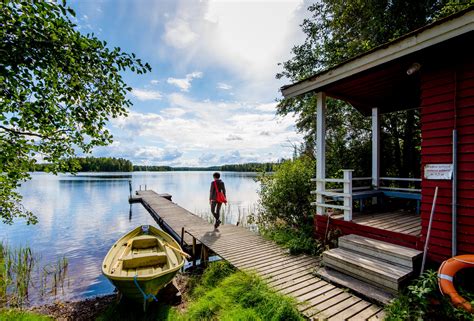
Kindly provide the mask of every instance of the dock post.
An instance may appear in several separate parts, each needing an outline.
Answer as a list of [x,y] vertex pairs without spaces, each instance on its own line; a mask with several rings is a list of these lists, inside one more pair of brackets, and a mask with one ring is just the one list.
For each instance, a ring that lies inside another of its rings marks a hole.
[[130,179],[129,181],[129,188],[130,198],[132,198],[132,184]]
[[196,268],[196,239],[193,235],[193,243],[192,247],[193,259],[193,267]]
[[208,247],[203,244],[202,243],[202,247],[201,264],[205,267],[209,266],[208,265]]
[[184,244],[184,239],[185,229],[186,228],[182,227],[181,232],[181,236],[180,245],[182,249]]

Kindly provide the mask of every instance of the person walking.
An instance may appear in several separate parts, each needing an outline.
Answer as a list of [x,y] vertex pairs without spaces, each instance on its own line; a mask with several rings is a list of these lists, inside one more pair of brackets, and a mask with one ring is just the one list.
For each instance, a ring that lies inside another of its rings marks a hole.
[[[215,218],[215,222],[214,227],[216,228],[221,224],[220,217],[220,211],[222,203],[226,203],[226,191],[224,182],[220,178],[220,173],[216,172],[213,175],[214,180],[211,183],[210,190],[210,194],[209,201],[210,199],[211,212]],[[223,193],[224,198],[221,197]]]

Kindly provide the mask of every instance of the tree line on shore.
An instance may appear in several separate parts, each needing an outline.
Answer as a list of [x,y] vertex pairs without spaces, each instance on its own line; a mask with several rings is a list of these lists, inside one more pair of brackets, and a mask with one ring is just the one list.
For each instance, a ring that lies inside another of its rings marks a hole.
[[[103,157],[79,157],[71,159],[66,162],[71,171],[78,172],[121,172],[144,171],[222,171],[245,172],[270,172],[274,171],[275,167],[278,163],[274,163],[270,162],[266,163],[257,163],[231,164],[218,166],[202,167],[178,167],[151,165],[133,165],[131,161],[123,158]],[[38,171],[51,172],[51,164],[45,163],[40,164],[35,164],[31,169],[31,171]]]

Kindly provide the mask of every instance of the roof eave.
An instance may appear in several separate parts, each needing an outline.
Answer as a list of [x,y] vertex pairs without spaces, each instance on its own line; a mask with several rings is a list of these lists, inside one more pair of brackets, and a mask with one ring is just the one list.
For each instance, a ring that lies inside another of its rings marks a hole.
[[358,57],[347,61],[335,67],[315,75],[307,79],[291,85],[283,86],[281,92],[285,98],[292,98],[313,91],[321,90],[325,87],[335,82],[380,65],[440,43],[455,37],[465,34],[474,30],[474,10],[470,10],[461,16],[447,21],[440,24],[434,24],[421,29],[420,31],[386,44]]

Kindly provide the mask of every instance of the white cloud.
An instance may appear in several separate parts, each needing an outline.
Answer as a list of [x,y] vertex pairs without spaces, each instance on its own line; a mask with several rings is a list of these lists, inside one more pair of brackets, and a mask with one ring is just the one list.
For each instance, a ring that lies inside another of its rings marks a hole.
[[232,134],[230,134],[226,139],[226,140],[231,141],[239,140],[243,140],[244,139],[240,136]]
[[132,95],[136,97],[138,99],[142,101],[155,100],[161,100],[162,98],[162,94],[158,91],[153,90],[149,90],[133,88],[132,91]]
[[184,0],[178,1],[174,14],[165,26],[164,38],[167,44],[177,49],[168,53],[178,57],[184,66],[193,66],[221,68],[229,72],[238,79],[243,80],[244,87],[240,86],[237,91],[239,97],[249,96],[260,97],[271,94],[273,99],[278,93],[278,88],[283,84],[285,80],[275,80],[275,74],[282,69],[277,64],[291,58],[291,48],[304,40],[304,34],[301,30],[300,25],[304,18],[310,14],[306,10],[309,0],[243,1],[224,1],[214,0],[202,1],[191,4]]
[[198,71],[191,73],[186,75],[185,78],[171,78],[171,77],[167,79],[167,82],[178,87],[183,91],[187,92],[191,86],[191,81],[196,78],[202,78],[203,74],[202,72],[196,72]]
[[232,89],[232,86],[225,83],[220,82],[217,84],[217,88],[220,89],[224,90],[228,90]]
[[149,82],[153,85],[157,85],[159,82],[159,80],[154,79]]
[[190,23],[186,20],[179,18],[175,19],[170,21],[165,25],[165,29],[164,38],[165,42],[171,46],[182,49],[188,46],[196,41],[199,36],[194,32],[191,29]]
[[128,140],[124,143],[120,140],[116,139],[113,144],[107,147],[99,147],[96,152],[96,156],[109,157],[115,157],[120,156],[132,160],[134,164],[148,164],[167,163],[177,161],[184,153],[173,147],[164,148],[153,146],[140,146],[136,144],[131,144]]
[[275,102],[271,103],[261,104],[257,106],[256,105],[256,109],[263,112],[268,112],[275,113],[276,111],[276,109],[277,103]]
[[[200,165],[217,165],[221,161],[237,161],[236,150],[240,153],[240,161],[268,161],[291,155],[292,150],[286,146],[288,141],[298,144],[301,140],[301,135],[297,134],[294,128],[294,119],[290,117],[277,117],[272,113],[262,112],[257,108],[268,104],[248,104],[235,102],[197,101],[181,94],[168,95],[169,107],[161,110],[160,114],[131,112],[127,118],[113,119],[113,125],[132,137],[136,137],[136,142],[144,145],[165,146],[169,149],[180,151],[182,155],[174,162],[179,165],[189,164]],[[148,154],[143,152],[136,154],[144,159]],[[158,156],[152,159],[158,160]]]
[[167,109],[163,109],[161,113],[169,116],[176,117],[180,117],[187,113],[186,112],[184,109],[180,108],[165,108]]

